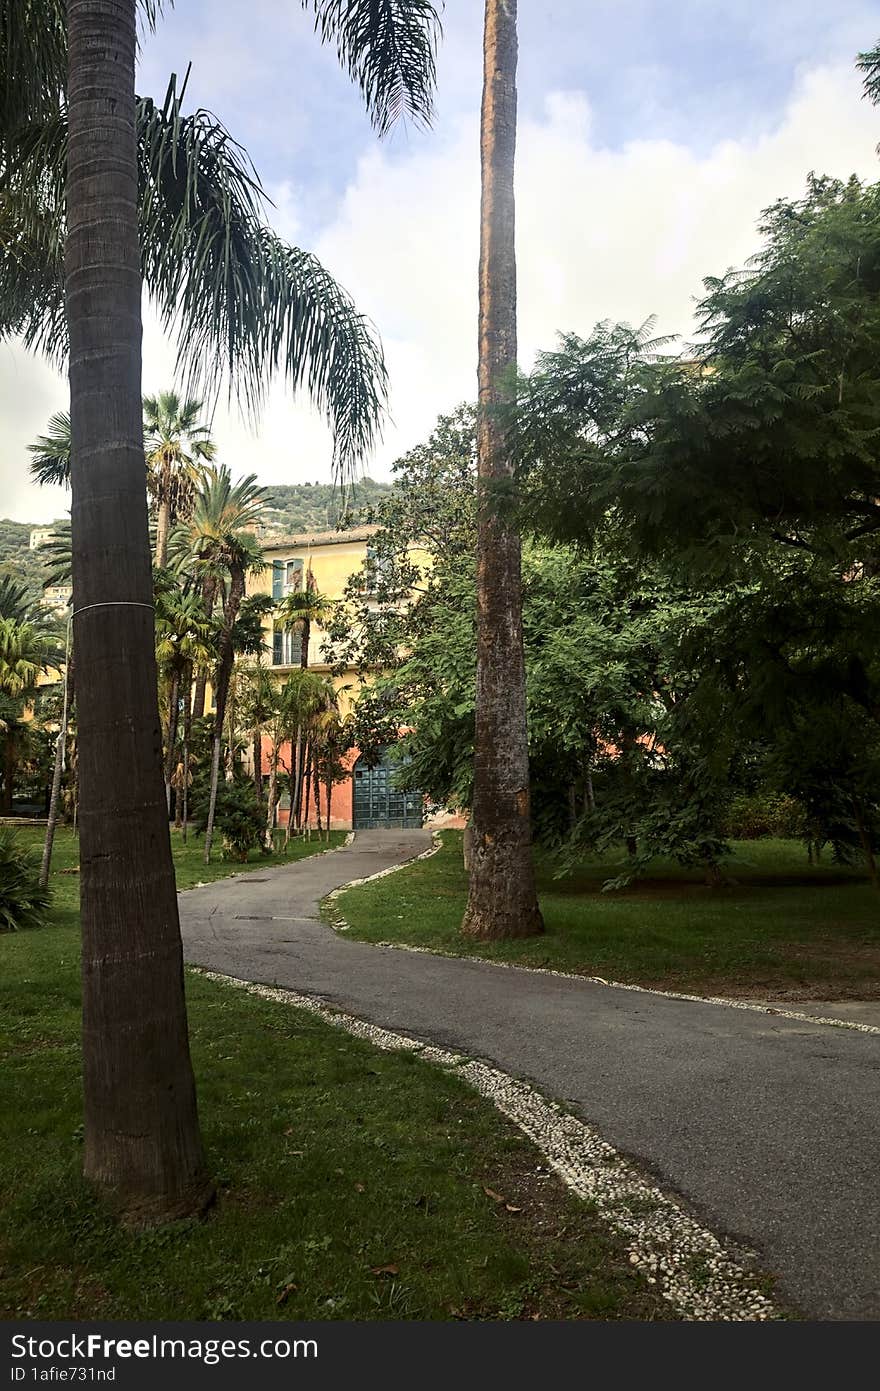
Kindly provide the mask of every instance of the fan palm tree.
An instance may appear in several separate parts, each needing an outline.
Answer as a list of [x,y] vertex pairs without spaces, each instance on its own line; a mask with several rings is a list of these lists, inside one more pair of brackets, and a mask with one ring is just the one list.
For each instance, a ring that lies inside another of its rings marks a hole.
[[[260,402],[268,373],[280,366],[294,386],[304,386],[333,424],[338,467],[349,469],[374,439],[384,396],[384,368],[375,339],[348,299],[313,258],[285,246],[262,224],[259,184],[222,127],[203,111],[185,119],[173,82],[162,109],[135,98],[136,0],[69,0],[65,15],[62,0],[35,0],[27,6],[5,4],[0,57],[0,240],[17,254],[0,258],[0,335],[13,333],[56,354],[69,345],[72,511],[76,644],[80,664],[78,776],[81,800],[81,893],[83,944],[84,1169],[86,1176],[143,1219],[201,1211],[213,1191],[205,1175],[187,1033],[175,884],[162,785],[141,415],[141,277],[179,341],[194,382],[225,368],[237,393],[252,405]],[[424,0],[313,0],[316,23],[354,75],[380,130],[403,109],[429,115],[436,17]],[[143,0],[148,21],[156,17],[157,0]]]
[[158,568],[166,565],[169,529],[173,523],[190,515],[197,489],[203,474],[204,465],[212,461],[217,451],[208,426],[198,423],[204,402],[190,396],[183,400],[172,390],[153,396],[143,396],[145,451],[148,469],[148,487],[156,506],[156,530],[155,563]]
[[258,800],[263,801],[262,765],[263,761],[263,729],[275,715],[278,705],[278,694],[275,682],[270,672],[258,662],[243,672],[245,683],[242,701],[242,717],[251,734],[253,777]]
[[191,519],[175,533],[175,551],[197,579],[214,581],[222,596],[222,611],[214,685],[215,706],[210,789],[205,848],[205,863],[210,862],[224,720],[235,651],[235,628],[245,595],[246,575],[263,569],[262,552],[251,530],[258,523],[266,497],[266,490],[257,486],[255,476],[249,475],[233,485],[229,470],[223,466],[208,470],[203,488],[196,498]]
[[[144,444],[147,467],[147,487],[156,509],[155,566],[164,567],[167,562],[167,545],[170,525],[189,514],[205,465],[213,459],[216,449],[207,426],[197,423],[203,403],[193,398],[182,401],[174,391],[143,397]],[[31,474],[40,485],[70,486],[70,418],[67,412],[59,412],[51,417],[46,435],[40,437],[28,448],[32,455]]]
[[309,664],[309,649],[312,625],[325,626],[334,612],[334,602],[319,592],[310,565],[306,575],[305,588],[293,591],[281,601],[276,610],[276,624],[285,632],[296,631],[300,636],[300,654],[299,665],[305,670]]
[[[324,626],[329,620],[334,610],[334,603],[318,591],[310,564],[307,571],[305,588],[287,595],[277,608],[277,622],[283,631],[298,631],[300,635],[300,668],[305,671],[308,667],[312,624]],[[293,820],[294,808],[298,812],[303,781],[304,746],[303,722],[299,721],[296,726],[291,815]],[[288,840],[291,826],[288,822]]]
[[28,448],[32,456],[30,472],[34,480],[42,486],[70,487],[70,414],[64,411],[53,414],[49,421],[46,434],[37,438]]
[[30,618],[33,608],[33,602],[28,590],[27,586],[17,581],[9,574],[0,575],[0,618],[11,620],[17,623],[25,622]]
[[3,736],[3,787],[0,807],[7,814],[11,812],[13,788],[17,768],[28,744],[28,723],[25,717],[27,707],[35,692],[39,676],[49,668],[51,656],[46,634],[29,618],[0,617],[0,732]]
[[514,526],[499,514],[498,491],[510,488],[515,472],[498,409],[507,398],[517,352],[514,174],[516,134],[517,0],[485,0],[484,77],[481,129],[482,198],[479,285],[478,529],[477,548],[477,687],[471,863],[468,902],[461,931],[478,939],[529,935],[543,931],[532,864],[522,613],[520,536]]
[[[199,593],[167,583],[158,588],[156,599],[156,657],[160,673],[165,677],[168,714],[165,771],[166,796],[169,815],[172,809],[173,781],[177,764],[176,751],[181,693],[186,705],[191,687],[191,676],[194,664],[210,661],[215,652],[216,627],[206,616]],[[188,783],[188,720],[184,709],[183,777]]]

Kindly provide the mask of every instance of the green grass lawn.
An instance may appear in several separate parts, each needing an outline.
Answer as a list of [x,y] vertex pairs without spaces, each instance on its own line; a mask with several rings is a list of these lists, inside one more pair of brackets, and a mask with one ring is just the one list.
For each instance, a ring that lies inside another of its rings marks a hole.
[[327,910],[346,919],[353,936],[578,973],[668,989],[785,999],[880,998],[880,897],[861,873],[826,862],[810,868],[802,844],[775,840],[738,843],[728,873],[734,882],[719,891],[707,888],[698,872],[687,872],[672,863],[659,864],[650,877],[621,892],[601,893],[602,883],[620,872],[620,862],[584,861],[573,875],[559,880],[549,856],[537,855],[539,893],[547,930],[543,937],[502,943],[473,942],[458,935],[466,896],[460,833],[444,831],[441,852],[394,875],[349,891]]
[[[75,876],[60,873],[75,862],[75,844],[66,832],[59,841],[52,925],[0,939],[0,1317],[173,1319],[669,1318],[668,1307],[629,1263],[619,1241],[541,1165],[539,1153],[485,1101],[454,1076],[405,1053],[384,1053],[298,1010],[189,973],[187,980],[192,1045],[209,1166],[218,1184],[218,1202],[206,1219],[137,1232],[111,1221],[80,1176],[82,1138],[79,1048],[79,974]],[[208,878],[195,846],[175,849],[180,883]],[[216,863],[210,877],[235,868]]]
[[[218,842],[209,865],[204,864],[204,839],[191,831],[185,843],[181,831],[171,830],[171,839],[178,889],[185,889],[223,877],[252,870],[291,863],[306,856],[343,845],[347,832],[331,831],[329,843],[314,837],[309,841],[292,837],[287,853],[262,854],[251,850],[247,864],[223,860]],[[79,889],[76,871],[79,859],[78,840],[69,827],[58,827],[53,849],[51,884],[54,908],[56,912],[77,911]],[[26,825],[15,829],[16,838],[39,856],[43,849],[45,826]]]

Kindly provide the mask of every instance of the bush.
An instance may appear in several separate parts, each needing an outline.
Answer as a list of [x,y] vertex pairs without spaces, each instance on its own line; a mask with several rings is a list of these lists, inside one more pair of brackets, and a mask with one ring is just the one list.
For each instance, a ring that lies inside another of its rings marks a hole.
[[750,840],[768,837],[784,839],[804,839],[808,833],[806,814],[800,802],[788,795],[776,793],[758,793],[750,795],[740,795],[731,800],[724,816],[722,830],[725,836],[737,840]]
[[0,828],[0,932],[11,932],[44,926],[50,899],[50,891],[39,886],[39,865],[35,856],[19,843],[10,828]]
[[[215,831],[222,835],[223,857],[245,863],[252,848],[262,847],[266,826],[266,809],[259,803],[252,780],[237,780],[232,782],[221,781],[218,787],[215,814]],[[207,788],[201,789],[196,793],[195,814],[197,832],[204,833],[207,825],[208,801]]]

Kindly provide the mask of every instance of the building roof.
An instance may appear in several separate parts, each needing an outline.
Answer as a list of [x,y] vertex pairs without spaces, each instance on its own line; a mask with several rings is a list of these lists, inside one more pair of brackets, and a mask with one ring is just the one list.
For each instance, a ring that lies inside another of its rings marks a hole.
[[343,531],[332,531],[305,533],[284,538],[267,539],[262,545],[262,549],[267,552],[297,548],[308,548],[363,541],[373,536],[380,528],[376,525],[366,525]]

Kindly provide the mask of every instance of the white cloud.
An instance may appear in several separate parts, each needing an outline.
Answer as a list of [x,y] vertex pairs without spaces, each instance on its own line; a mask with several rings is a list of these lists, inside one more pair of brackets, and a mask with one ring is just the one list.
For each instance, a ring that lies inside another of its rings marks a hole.
[[[518,246],[521,358],[524,364],[560,330],[586,331],[603,317],[639,322],[656,313],[660,332],[690,334],[693,305],[704,277],[741,263],[756,247],[755,221],[760,210],[779,196],[799,194],[808,171],[877,178],[875,146],[880,136],[880,113],[861,99],[858,77],[847,63],[801,74],[780,123],[763,135],[726,139],[704,154],[696,154],[685,144],[645,137],[614,150],[601,148],[591,135],[590,107],[582,92],[549,95],[542,119],[521,122],[518,169]],[[370,469],[380,476],[399,453],[427,435],[436,416],[475,392],[478,199],[478,134],[476,114],[390,150],[371,149],[314,249],[383,332],[392,381],[392,425]],[[55,515],[59,506],[23,484],[27,445],[64,401],[63,381],[16,349],[0,348],[0,514],[38,520]],[[263,481],[304,481],[328,476],[330,452],[326,429],[305,406],[293,406],[275,386],[256,435],[233,410],[219,408],[214,425],[224,458],[236,472],[255,471]],[[156,390],[172,380],[173,351],[149,316],[145,336],[145,386]],[[273,190],[279,229],[293,236],[302,222],[300,190],[284,183]]]
[[[802,192],[808,170],[876,179],[880,114],[860,99],[859,80],[849,65],[815,70],[800,78],[782,120],[774,130],[749,140],[726,139],[704,155],[695,155],[686,145],[643,137],[617,150],[602,149],[592,140],[589,102],[581,92],[549,95],[542,120],[520,122],[517,192],[520,356],[524,365],[562,329],[584,333],[604,317],[638,323],[656,313],[660,332],[691,334],[692,308],[704,276],[741,264],[756,248],[755,223],[760,210],[778,197]],[[427,141],[418,153],[392,163],[381,151],[364,158],[335,223],[321,239],[320,253],[383,328],[392,369],[394,430],[380,456],[384,463],[425,436],[436,415],[475,393],[478,184],[476,121],[459,123],[443,143]]]

